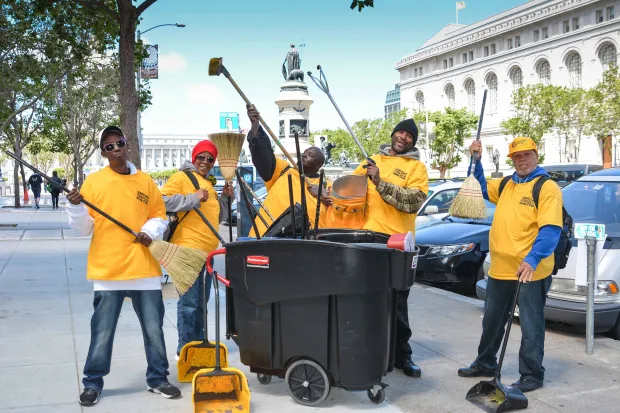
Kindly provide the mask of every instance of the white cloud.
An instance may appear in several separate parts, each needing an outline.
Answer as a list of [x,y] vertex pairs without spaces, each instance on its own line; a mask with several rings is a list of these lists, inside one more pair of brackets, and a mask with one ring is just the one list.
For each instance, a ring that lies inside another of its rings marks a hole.
[[222,102],[222,93],[219,88],[215,85],[210,83],[200,83],[198,84],[194,84],[187,88],[186,93],[188,98],[190,102],[200,104],[216,104]]
[[167,54],[159,54],[159,68],[162,72],[171,73],[175,73],[179,72],[183,70],[187,67],[187,59],[182,55],[176,52],[174,52]]

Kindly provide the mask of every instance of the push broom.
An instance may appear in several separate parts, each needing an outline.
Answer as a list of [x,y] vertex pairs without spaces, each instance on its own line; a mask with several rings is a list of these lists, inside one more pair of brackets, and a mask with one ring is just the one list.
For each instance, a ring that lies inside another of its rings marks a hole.
[[[476,161],[477,153],[474,152],[473,156],[471,157],[469,175],[464,181],[462,186],[449,209],[449,214],[457,218],[472,219],[484,219],[487,215],[487,211],[482,192],[481,185],[474,175],[474,170]],[[486,88],[483,96],[482,107],[478,127],[476,141],[480,140],[483,117],[484,113],[487,94]]]
[[[178,246],[161,240],[154,240],[148,248],[153,257],[158,261],[171,277],[178,292],[182,295],[194,284],[204,264],[207,254],[200,250]],[[55,186],[65,192],[71,192],[68,188],[53,180],[45,174],[19,157],[9,151],[4,152],[18,162],[37,173],[50,182]],[[137,238],[138,233],[92,204],[85,199],[81,202]]]

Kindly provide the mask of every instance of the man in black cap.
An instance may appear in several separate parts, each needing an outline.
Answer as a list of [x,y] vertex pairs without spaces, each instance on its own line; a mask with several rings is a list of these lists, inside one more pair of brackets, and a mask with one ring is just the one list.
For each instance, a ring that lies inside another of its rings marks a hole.
[[[371,157],[372,161],[361,165],[353,172],[357,175],[367,175],[372,183],[368,186],[366,220],[363,228],[389,235],[411,232],[415,236],[415,222],[418,212],[425,200],[428,192],[428,173],[426,167],[419,159],[419,150],[415,147],[418,137],[418,129],[413,119],[405,119],[395,126],[391,136],[391,143],[379,146],[379,153]],[[409,290],[398,293],[395,367],[402,370],[409,377],[421,377],[421,369],[411,361],[412,352],[409,342],[411,335],[408,319],[408,308],[407,301],[409,294]]]

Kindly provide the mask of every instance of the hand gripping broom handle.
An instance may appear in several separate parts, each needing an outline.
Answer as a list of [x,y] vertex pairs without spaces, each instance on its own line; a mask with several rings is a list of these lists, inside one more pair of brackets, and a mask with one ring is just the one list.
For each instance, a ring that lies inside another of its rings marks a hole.
[[[487,89],[484,90],[484,91],[481,111],[479,119],[476,141],[480,140],[482,125],[485,108],[486,101],[487,97]],[[475,164],[476,153],[474,152],[472,159],[470,163],[470,175],[473,175]]]
[[[70,191],[67,187],[53,180],[48,176],[39,170],[35,167],[31,165],[11,152],[5,150],[4,152],[12,158],[23,165],[37,173],[47,180],[53,185],[65,192],[69,193]],[[83,198],[82,203],[83,203],[95,211],[111,221],[126,231],[130,233],[136,237],[138,237],[138,233],[137,233],[127,226],[114,218],[89,202]]]

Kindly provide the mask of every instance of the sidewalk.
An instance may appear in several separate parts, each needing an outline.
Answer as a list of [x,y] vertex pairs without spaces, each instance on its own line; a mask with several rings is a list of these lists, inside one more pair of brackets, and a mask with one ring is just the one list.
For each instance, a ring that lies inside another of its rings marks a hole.
[[[191,384],[180,385],[184,397],[178,400],[166,400],[159,396],[146,392],[144,347],[140,327],[129,301],[124,304],[117,330],[111,373],[105,379],[105,387],[100,403],[93,408],[82,408],[77,402],[81,387],[82,370],[88,349],[92,303],[92,287],[85,279],[86,257],[89,240],[73,237],[66,224],[66,213],[45,207],[37,211],[0,209],[0,225],[17,224],[14,228],[0,227],[0,262],[0,386],[3,390],[0,399],[0,412],[24,413],[131,412],[192,412]],[[283,380],[276,378],[267,386],[262,386],[240,361],[237,347],[233,341],[228,341],[230,365],[241,369],[247,375],[252,393],[252,412],[274,412],[290,413],[319,411],[348,412],[360,411],[395,412],[480,412],[464,398],[466,393],[479,379],[463,379],[456,376],[457,369],[470,363],[475,356],[479,338],[482,312],[481,302],[436,289],[415,285],[410,295],[410,317],[413,333],[414,360],[422,369],[422,379],[410,379],[397,370],[387,376],[387,401],[380,405],[371,404],[364,392],[350,393],[334,388],[327,401],[316,409],[299,406],[288,395]],[[530,401],[529,412],[616,412],[620,403],[620,342],[597,336],[594,356],[585,355],[583,337],[548,329],[545,362],[547,370],[545,388],[527,395]],[[164,328],[170,364],[170,381],[176,384],[176,298],[167,298]],[[508,385],[518,378],[518,350],[521,329],[515,324],[506,357],[503,380]],[[214,333],[214,295],[212,291],[209,306],[210,335]],[[175,296],[172,286],[164,286],[166,298]],[[223,236],[227,238],[227,227],[222,227]],[[13,231],[21,231],[21,235],[9,235]],[[215,263],[221,270],[222,260]]]

